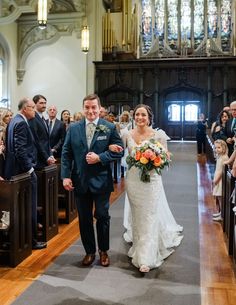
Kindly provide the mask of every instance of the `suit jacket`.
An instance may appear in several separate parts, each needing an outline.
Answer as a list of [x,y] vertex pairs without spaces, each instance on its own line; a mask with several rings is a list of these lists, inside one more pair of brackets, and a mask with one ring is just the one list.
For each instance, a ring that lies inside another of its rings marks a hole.
[[5,177],[8,179],[15,175],[27,172],[33,167],[35,167],[36,163],[37,156],[37,152],[34,139],[29,126],[22,116],[18,113],[10,122],[7,129],[6,146],[5,172]]
[[[55,150],[56,152],[53,153],[54,156],[58,158],[61,158],[61,154],[62,148],[64,142],[66,131],[65,127],[63,122],[57,119],[56,118],[54,125],[52,129],[49,137],[50,143],[50,148]],[[49,125],[49,120],[47,120],[47,124]]]
[[49,142],[49,132],[46,121],[44,122],[37,112],[36,112],[35,116],[36,117],[29,121],[29,124],[35,140],[37,151],[37,162],[36,167],[37,169],[41,169],[46,166],[47,166],[47,159],[52,155]]
[[[123,152],[115,153],[109,151],[109,144],[117,144],[123,147],[122,141],[118,133],[115,125],[102,119],[99,119],[97,127],[91,143],[90,148],[88,148],[86,134],[85,119],[81,120],[81,121],[71,124],[67,132],[62,151],[61,166],[61,178],[71,178],[76,191],[79,193],[85,193],[89,189],[94,193],[101,193],[113,191],[113,181],[110,163],[115,160],[119,159],[123,156]],[[86,163],[86,154],[90,151],[99,155],[101,162],[90,165]]]

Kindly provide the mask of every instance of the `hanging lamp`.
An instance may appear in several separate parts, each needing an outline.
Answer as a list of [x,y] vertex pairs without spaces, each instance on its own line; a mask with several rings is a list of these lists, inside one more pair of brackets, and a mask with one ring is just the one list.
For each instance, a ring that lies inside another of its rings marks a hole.
[[37,19],[38,21],[38,25],[40,29],[45,29],[47,26],[47,0],[38,0],[38,15]]

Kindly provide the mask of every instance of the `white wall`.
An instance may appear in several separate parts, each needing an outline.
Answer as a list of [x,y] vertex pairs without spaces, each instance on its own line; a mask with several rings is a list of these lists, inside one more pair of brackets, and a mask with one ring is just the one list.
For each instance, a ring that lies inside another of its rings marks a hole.
[[69,109],[73,115],[73,113],[82,109],[82,101],[86,93],[86,55],[81,52],[80,47],[80,39],[77,38],[75,34],[71,36],[61,37],[57,42],[51,45],[41,46],[32,52],[27,59],[25,67],[26,71],[22,84],[19,85],[18,91],[19,97],[26,96],[32,97],[36,94],[43,94],[47,99],[48,105],[53,104],[57,105],[58,109],[58,114],[64,109]]

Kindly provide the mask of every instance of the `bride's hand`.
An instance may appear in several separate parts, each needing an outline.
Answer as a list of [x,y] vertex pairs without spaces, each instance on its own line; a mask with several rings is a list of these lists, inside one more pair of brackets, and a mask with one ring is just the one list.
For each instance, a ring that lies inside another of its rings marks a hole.
[[112,144],[110,145],[109,146],[109,150],[113,152],[119,152],[123,151],[123,147],[120,146],[116,144]]

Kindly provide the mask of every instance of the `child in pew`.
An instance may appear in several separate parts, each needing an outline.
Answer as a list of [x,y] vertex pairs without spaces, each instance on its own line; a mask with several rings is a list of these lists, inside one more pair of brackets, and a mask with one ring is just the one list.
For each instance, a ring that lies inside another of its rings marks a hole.
[[212,214],[213,220],[214,221],[220,221],[222,220],[221,213],[222,193],[222,179],[223,167],[225,163],[229,160],[228,153],[228,149],[227,145],[225,141],[219,139],[214,142],[215,149],[216,155],[216,167],[213,180],[213,195],[215,199],[216,206],[217,212],[216,212]]

